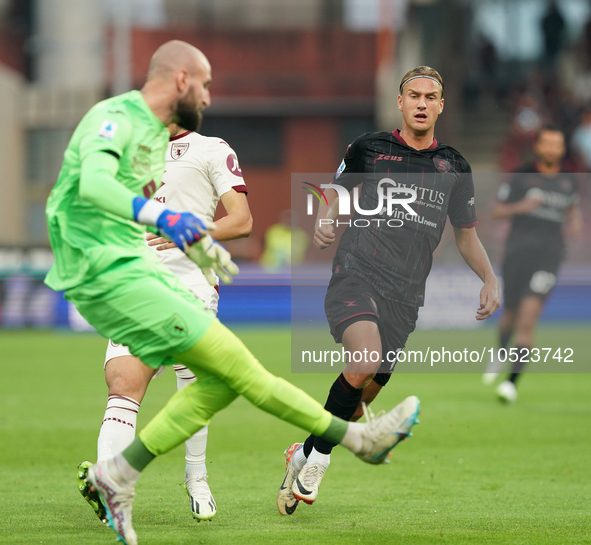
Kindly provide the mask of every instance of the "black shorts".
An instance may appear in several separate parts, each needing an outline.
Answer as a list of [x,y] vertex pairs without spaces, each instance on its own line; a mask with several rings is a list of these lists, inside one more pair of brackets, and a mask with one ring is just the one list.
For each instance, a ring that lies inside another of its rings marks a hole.
[[562,252],[552,252],[548,251],[532,254],[514,253],[507,255],[503,264],[504,300],[505,307],[509,310],[517,309],[522,299],[527,296],[539,297],[544,302],[555,286],[557,273],[562,261]]
[[[331,333],[337,343],[341,343],[344,330],[349,326],[359,321],[372,321],[378,325],[382,344],[382,356],[383,362],[373,380],[383,387],[388,382],[396,364],[396,359],[393,355],[404,348],[408,337],[414,331],[418,314],[418,307],[388,300],[379,295],[372,287],[361,279],[350,275],[333,275],[328,286],[325,302],[325,310]],[[388,361],[388,355],[392,361]]]

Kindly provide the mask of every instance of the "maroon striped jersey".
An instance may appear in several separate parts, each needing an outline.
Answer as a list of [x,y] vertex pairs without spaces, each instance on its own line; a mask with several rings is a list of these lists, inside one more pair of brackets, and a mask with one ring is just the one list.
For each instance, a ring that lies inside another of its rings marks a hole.
[[416,306],[424,305],[425,283],[431,268],[433,253],[440,241],[448,215],[452,226],[460,228],[470,228],[477,224],[474,200],[474,187],[470,165],[457,150],[434,140],[429,149],[417,150],[408,146],[397,130],[393,132],[376,132],[363,134],[350,144],[333,183],[344,187],[350,192],[351,210],[356,210],[351,218],[338,218],[339,223],[351,221],[340,240],[333,264],[333,274],[348,274],[362,278],[386,299]]

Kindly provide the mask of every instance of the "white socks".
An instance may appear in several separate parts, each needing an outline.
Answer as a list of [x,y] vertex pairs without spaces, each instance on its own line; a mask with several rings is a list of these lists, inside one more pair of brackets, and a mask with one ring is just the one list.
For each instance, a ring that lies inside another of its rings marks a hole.
[[[110,395],[99,435],[97,447],[97,460],[100,461],[114,457],[132,443],[135,437],[138,412],[141,404],[129,397],[118,395]],[[185,475],[206,475],[206,470],[205,460],[208,430],[207,425],[186,441],[186,462]],[[195,375],[184,366],[175,364],[174,368],[177,375],[177,386],[180,390],[196,380]],[[123,464],[119,458],[125,460],[121,457],[117,457],[118,465]]]
[[186,456],[186,462],[185,475],[204,475],[207,473],[205,464],[208,428],[209,427],[205,426],[185,442]]
[[128,397],[117,395],[112,395],[108,397],[108,401],[98,440],[97,449],[97,460],[101,461],[108,458],[111,458],[122,451],[133,442],[135,435],[137,416],[140,407],[139,403]]
[[[207,474],[205,462],[208,431],[208,427],[205,426],[185,442],[186,458],[185,476],[202,476]],[[177,376],[177,388],[180,390],[192,383],[197,379],[192,372],[182,365],[175,364],[173,367]]]
[[303,443],[302,446],[298,447],[292,456],[292,463],[297,472],[301,470],[307,462],[319,463],[326,467],[330,464],[330,455],[323,454],[319,452],[313,447],[313,448],[308,458],[305,457],[304,452]]
[[314,446],[307,460],[308,463],[319,463],[327,468],[330,463],[330,454],[325,454],[318,452]]
[[306,463],[307,459],[304,454],[304,446],[302,442],[301,446],[296,449],[292,456],[292,463],[294,467],[297,471],[300,471]]
[[346,433],[342,440],[340,444],[350,450],[354,453],[359,453],[363,445],[363,440],[362,431],[366,424],[361,423],[349,422]]

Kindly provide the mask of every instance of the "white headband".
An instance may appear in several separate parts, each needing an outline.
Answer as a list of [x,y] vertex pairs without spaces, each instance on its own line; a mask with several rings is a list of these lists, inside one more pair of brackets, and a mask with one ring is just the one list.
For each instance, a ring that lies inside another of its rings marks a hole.
[[402,92],[402,89],[405,84],[414,79],[421,78],[425,78],[433,80],[435,82],[443,89],[442,85],[438,80],[433,77],[426,75],[417,75],[404,80],[400,85],[400,92]]

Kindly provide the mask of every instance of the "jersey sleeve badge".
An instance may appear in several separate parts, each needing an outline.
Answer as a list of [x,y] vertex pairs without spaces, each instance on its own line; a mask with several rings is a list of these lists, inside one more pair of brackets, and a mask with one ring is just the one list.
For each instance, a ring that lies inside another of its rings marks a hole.
[[100,137],[111,141],[114,137],[118,127],[118,125],[116,122],[105,120],[101,126],[98,135]]
[[441,158],[433,158],[433,160],[434,164],[438,171],[444,174],[450,171],[451,167],[450,163],[446,160]]
[[232,153],[228,155],[226,161],[226,165],[232,174],[239,177],[243,177],[241,169],[236,155]]
[[335,179],[339,179],[338,178],[344,170],[346,166],[344,160],[342,160],[342,161],[335,173]]

